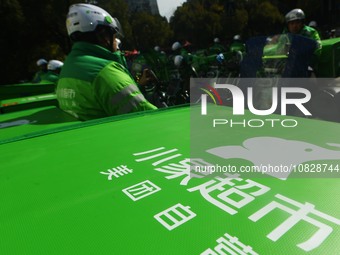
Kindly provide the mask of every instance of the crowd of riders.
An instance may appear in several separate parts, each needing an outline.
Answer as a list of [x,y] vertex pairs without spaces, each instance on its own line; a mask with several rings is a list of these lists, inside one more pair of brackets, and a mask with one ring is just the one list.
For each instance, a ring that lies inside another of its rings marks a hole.
[[[143,52],[126,50],[121,42],[123,32],[118,20],[110,15],[107,11],[97,6],[89,4],[75,4],[70,6],[66,21],[67,32],[72,43],[71,51],[64,61],[39,59],[36,65],[41,68],[34,78],[32,82],[43,82],[49,79],[57,84],[56,92],[60,108],[81,120],[86,120],[140,111],[150,110],[189,102],[190,86],[190,78],[213,78],[218,76],[231,77],[238,77],[243,58],[247,53],[245,41],[239,34],[235,35],[230,43],[223,42],[218,38],[212,38],[210,47],[206,49],[194,49],[189,41],[182,42],[176,41],[168,49],[163,49],[156,44],[152,50]],[[316,44],[315,54],[320,54],[321,44],[316,22],[311,22],[307,26],[304,12],[300,9],[294,9],[285,15],[286,23],[283,33],[300,35],[315,40]]]

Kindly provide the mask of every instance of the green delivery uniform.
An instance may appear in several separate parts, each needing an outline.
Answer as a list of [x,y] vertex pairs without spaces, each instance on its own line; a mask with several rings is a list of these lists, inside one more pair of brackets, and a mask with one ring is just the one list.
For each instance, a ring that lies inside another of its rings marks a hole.
[[231,52],[235,52],[239,51],[241,52],[245,52],[246,48],[245,49],[245,44],[239,41],[234,41],[230,46],[230,50]]
[[313,68],[314,69],[318,69],[318,59],[321,54],[322,45],[320,36],[317,30],[313,28],[306,25],[304,25],[299,34],[299,35],[307,37],[307,38],[315,40],[317,42],[317,46],[315,50],[310,64]]
[[146,100],[128,70],[120,63],[117,55],[100,46],[84,42],[76,42],[73,46],[72,51],[66,59],[59,77],[57,88],[57,97],[61,109],[81,120],[87,120],[99,118],[133,112],[156,109],[158,109]]
[[321,39],[319,34],[317,30],[311,27],[305,25],[302,30],[301,29],[300,35],[307,37],[311,39],[313,39],[318,42],[317,51],[316,53],[320,52],[321,48]]
[[40,71],[36,72],[32,80],[32,83],[37,83],[41,82],[42,78],[41,77],[45,75],[47,71],[39,70]]
[[209,54],[219,54],[225,52],[226,50],[224,46],[218,43],[214,43],[209,49]]
[[[321,47],[322,47],[321,43],[321,39],[319,34],[317,30],[313,28],[306,25],[304,25],[299,34],[299,35],[304,36],[311,39],[315,40],[317,43],[317,47],[314,53],[317,56],[321,54]],[[284,32],[284,33],[288,33],[287,28]]]
[[48,71],[44,73],[40,76],[41,78],[40,84],[41,83],[47,83],[51,82],[52,83],[57,84],[59,77],[59,75],[51,71]]

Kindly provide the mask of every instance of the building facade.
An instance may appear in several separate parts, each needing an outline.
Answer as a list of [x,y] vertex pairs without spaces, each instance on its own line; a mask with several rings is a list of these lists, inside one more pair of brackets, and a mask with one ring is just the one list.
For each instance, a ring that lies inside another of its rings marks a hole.
[[154,15],[159,15],[159,10],[157,2],[157,0],[126,0],[129,6],[130,12],[145,12],[150,13]]

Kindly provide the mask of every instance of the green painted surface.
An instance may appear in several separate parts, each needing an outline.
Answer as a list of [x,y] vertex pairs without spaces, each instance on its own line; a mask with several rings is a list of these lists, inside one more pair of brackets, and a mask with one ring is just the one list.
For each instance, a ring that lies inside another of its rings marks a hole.
[[8,140],[12,140],[22,136],[24,137],[34,132],[34,134],[52,129],[57,128],[79,122],[73,117],[54,106],[48,106],[46,107],[42,107],[20,111],[2,114],[0,114],[0,144],[4,141]]
[[334,39],[322,40],[322,49],[321,54],[318,59],[318,63],[317,76],[320,77],[339,77],[340,73],[340,38],[332,38]]
[[26,97],[34,95],[38,95],[42,94],[53,93],[55,90],[55,84],[51,83],[24,83],[20,84],[0,85],[0,100],[4,100],[13,98]]
[[33,95],[28,97],[12,98],[13,99],[0,100],[0,112],[2,113],[6,113],[18,111],[35,108],[39,107],[50,106],[58,106],[58,103],[56,95],[57,94],[51,93],[47,94],[39,95]]
[[[191,156],[191,139],[203,138],[205,149],[219,145],[238,146],[248,139],[264,136],[306,142],[322,147],[327,143],[340,144],[338,133],[338,124],[298,118],[299,124],[296,128],[288,130],[281,128],[224,128],[219,139],[205,137],[213,132],[205,122],[201,122],[202,133],[190,131],[190,107],[185,107],[112,119],[112,121],[100,121],[59,132],[5,143],[0,146],[0,241],[1,254],[201,254],[228,254],[225,247],[238,247],[242,251],[234,254],[340,254],[340,227],[339,178],[295,178],[291,176],[285,180],[269,176],[253,179],[241,176],[237,179],[228,180],[224,174],[218,179],[200,175],[190,179],[185,169],[186,163]],[[269,205],[281,206],[256,219],[256,215]],[[222,164],[223,160],[201,152],[204,160]],[[230,116],[230,108],[219,108],[217,115]],[[339,157],[330,161],[321,160],[317,162],[340,164]],[[242,159],[231,159],[231,164],[242,165]],[[286,231],[276,229],[280,226],[287,227]],[[309,239],[319,233],[315,240]],[[230,208],[237,212],[231,215]],[[197,114],[196,108],[191,114]],[[290,151],[281,151],[282,155]],[[307,252],[314,245],[318,246]],[[224,248],[224,253],[217,251]]]

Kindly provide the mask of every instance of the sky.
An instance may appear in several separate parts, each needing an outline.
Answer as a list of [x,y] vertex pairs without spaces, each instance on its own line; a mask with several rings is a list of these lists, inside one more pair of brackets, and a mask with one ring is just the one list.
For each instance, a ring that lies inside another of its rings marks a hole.
[[169,21],[169,19],[173,14],[177,7],[183,5],[181,4],[187,1],[185,0],[157,0],[159,11],[161,16],[165,16]]

